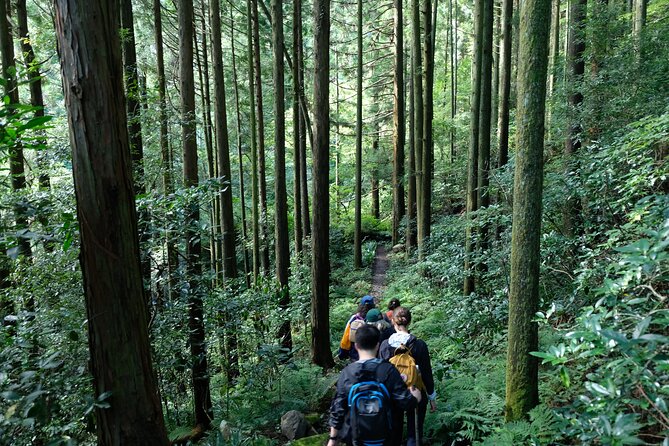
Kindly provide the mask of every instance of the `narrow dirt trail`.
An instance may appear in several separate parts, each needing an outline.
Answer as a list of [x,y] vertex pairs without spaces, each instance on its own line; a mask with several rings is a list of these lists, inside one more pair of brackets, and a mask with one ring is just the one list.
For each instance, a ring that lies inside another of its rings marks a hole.
[[389,265],[389,261],[387,255],[387,251],[385,247],[381,245],[377,245],[375,257],[372,268],[373,275],[371,295],[378,299],[382,297],[386,287],[385,282],[386,275]]

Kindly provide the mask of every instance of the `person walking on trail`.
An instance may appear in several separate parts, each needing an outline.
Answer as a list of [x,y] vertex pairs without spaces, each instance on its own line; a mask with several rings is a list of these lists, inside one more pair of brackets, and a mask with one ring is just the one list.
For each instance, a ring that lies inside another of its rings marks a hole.
[[393,298],[389,301],[387,306],[388,310],[385,314],[384,317],[389,323],[393,323],[392,322],[393,313],[396,308],[401,306],[400,300],[397,298]]
[[[409,333],[408,328],[412,320],[410,309],[401,306],[394,309],[392,321],[396,332],[381,344],[379,355],[382,359],[395,363],[407,384],[413,385],[413,381],[418,382],[417,387],[421,390],[423,397],[416,410],[407,410],[407,446],[414,446],[421,443],[428,401],[432,412],[436,411],[436,394],[429,352],[427,345],[424,341]],[[393,446],[401,444],[404,414],[394,414],[393,425]],[[403,371],[399,361],[405,366],[409,366],[408,370]]]
[[365,318],[369,310],[373,309],[375,306],[374,298],[366,294],[361,300],[357,312],[350,317],[346,325],[344,333],[340,342],[340,347],[337,356],[338,358],[343,360],[348,358],[352,361],[357,361],[359,358],[357,350],[355,345],[357,329],[364,325],[365,325]]
[[387,321],[379,310],[374,308],[367,312],[365,319],[366,323],[376,326],[379,330],[381,334],[380,341],[381,343],[395,333],[395,331],[391,323]]
[[355,446],[364,446],[369,445],[390,446],[393,431],[392,422],[396,413],[401,415],[405,411],[413,411],[423,397],[417,388],[408,388],[397,369],[391,364],[376,357],[378,352],[380,335],[379,331],[374,325],[366,324],[359,328],[356,336],[359,359],[342,370],[337,383],[336,393],[331,403],[328,424],[330,428],[327,446],[334,446],[340,443]]

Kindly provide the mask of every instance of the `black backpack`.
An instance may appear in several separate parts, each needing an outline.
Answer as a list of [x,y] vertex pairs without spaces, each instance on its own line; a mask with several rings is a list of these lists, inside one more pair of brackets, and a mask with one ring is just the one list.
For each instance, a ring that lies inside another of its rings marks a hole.
[[382,446],[389,436],[391,429],[391,401],[389,393],[386,387],[378,378],[382,362],[378,358],[362,363],[360,371],[356,374],[357,382],[350,389],[348,397],[348,404],[350,411],[350,422],[353,445],[360,446]]

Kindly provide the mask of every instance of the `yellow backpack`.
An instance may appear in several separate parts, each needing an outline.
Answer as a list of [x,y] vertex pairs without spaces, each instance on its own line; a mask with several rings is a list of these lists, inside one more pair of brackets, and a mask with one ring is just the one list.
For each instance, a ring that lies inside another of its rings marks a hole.
[[408,388],[415,387],[422,391],[425,387],[421,377],[420,372],[411,353],[411,349],[403,343],[400,346],[396,348],[394,356],[389,359],[389,362],[394,365],[399,372],[406,384]]

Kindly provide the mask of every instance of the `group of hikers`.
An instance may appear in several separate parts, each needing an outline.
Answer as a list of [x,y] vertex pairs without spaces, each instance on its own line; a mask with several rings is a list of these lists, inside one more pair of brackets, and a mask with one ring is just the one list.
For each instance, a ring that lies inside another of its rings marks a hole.
[[412,317],[409,309],[401,305],[395,297],[388,302],[388,312],[382,313],[377,307],[377,303],[372,296],[364,296],[355,314],[350,317],[341,340],[338,355],[340,359],[350,359],[351,363],[341,372],[330,408],[329,421],[330,430],[327,446],[334,446],[340,443],[355,446],[398,446],[402,444],[405,414],[407,422],[406,446],[420,445],[428,402],[432,411],[436,411],[436,395],[429,352],[426,343],[408,332]]

